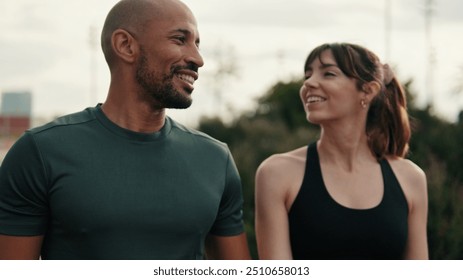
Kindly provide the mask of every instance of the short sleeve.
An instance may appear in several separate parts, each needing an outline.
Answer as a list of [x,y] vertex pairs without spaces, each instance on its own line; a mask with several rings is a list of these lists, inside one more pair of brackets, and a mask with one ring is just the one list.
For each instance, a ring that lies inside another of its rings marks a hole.
[[33,136],[30,132],[26,132],[11,148],[8,152],[3,161],[0,168],[0,234],[18,236],[31,236],[44,234],[47,226],[48,214],[47,191],[47,185],[44,166],[40,154],[34,141]]
[[242,186],[240,177],[238,171],[231,154],[229,153],[226,166],[225,187],[223,195],[220,202],[219,211],[217,218],[210,232],[211,234],[221,236],[232,236],[240,234],[244,231],[243,218],[243,210],[242,212],[243,203]]

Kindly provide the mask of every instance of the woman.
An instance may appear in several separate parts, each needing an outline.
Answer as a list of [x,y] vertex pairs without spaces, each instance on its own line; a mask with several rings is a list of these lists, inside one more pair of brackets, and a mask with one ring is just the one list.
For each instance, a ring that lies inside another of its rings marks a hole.
[[389,66],[381,64],[377,56],[363,47],[346,43],[322,44],[310,53],[305,64],[305,80],[300,90],[300,96],[308,121],[321,127],[320,138],[314,143],[286,153],[273,155],[261,164],[256,174],[256,233],[260,259],[428,259],[426,226],[427,222],[427,186],[425,174],[419,167],[403,157],[407,154],[410,131],[404,91],[394,76]]

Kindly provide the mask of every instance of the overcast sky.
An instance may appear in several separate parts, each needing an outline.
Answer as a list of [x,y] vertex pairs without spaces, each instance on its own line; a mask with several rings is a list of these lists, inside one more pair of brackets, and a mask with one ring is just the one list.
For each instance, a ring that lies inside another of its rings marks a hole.
[[[434,105],[437,114],[451,121],[456,120],[458,112],[463,108],[463,93],[458,96],[451,92],[459,83],[463,83],[463,0],[435,0],[431,31],[434,62],[432,84],[427,83],[427,51],[424,10],[426,0],[390,0],[386,1],[348,0],[185,0],[196,16],[201,37],[201,49],[205,62],[195,87],[193,104],[190,109],[169,111],[170,115],[182,122],[193,125],[202,114],[218,114],[228,117],[253,108],[257,98],[279,79],[288,80],[294,77],[301,77],[304,60],[311,49],[325,42],[345,41],[364,45],[378,54],[381,59],[393,66],[400,80],[414,79],[413,88],[418,94],[418,103],[423,106],[429,99],[427,88],[432,88]],[[33,116],[46,118],[77,111],[105,100],[109,81],[109,73],[99,46],[99,34],[107,12],[118,0],[81,0],[77,1],[55,0],[0,0],[0,91],[30,90],[33,95]],[[235,75],[221,80],[215,76],[219,63],[235,66]],[[385,2],[390,2],[391,24],[389,45],[385,30]]]

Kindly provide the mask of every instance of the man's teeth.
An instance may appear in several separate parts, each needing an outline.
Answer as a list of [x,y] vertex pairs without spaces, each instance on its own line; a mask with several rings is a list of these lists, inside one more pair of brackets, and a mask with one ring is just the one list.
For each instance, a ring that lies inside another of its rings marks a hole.
[[195,80],[194,77],[190,76],[191,75],[181,74],[177,74],[177,76],[181,79],[186,81],[191,84],[193,84]]
[[325,101],[327,99],[317,96],[311,96],[307,98],[307,103],[312,103]]

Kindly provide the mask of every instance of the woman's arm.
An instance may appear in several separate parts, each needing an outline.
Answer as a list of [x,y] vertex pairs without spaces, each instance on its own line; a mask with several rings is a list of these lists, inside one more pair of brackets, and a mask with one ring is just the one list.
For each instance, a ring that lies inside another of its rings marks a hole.
[[408,230],[408,235],[406,249],[404,257],[406,259],[429,259],[427,236],[428,197],[427,192],[427,182],[425,173],[415,164],[408,160],[398,160],[393,162],[394,171],[402,187],[409,205]]
[[284,179],[284,165],[280,164],[278,158],[272,157],[262,163],[256,172],[255,185],[255,200],[256,210],[255,227],[258,251],[260,259],[292,259],[292,255],[290,243],[288,217],[287,209],[285,204],[288,186]]

